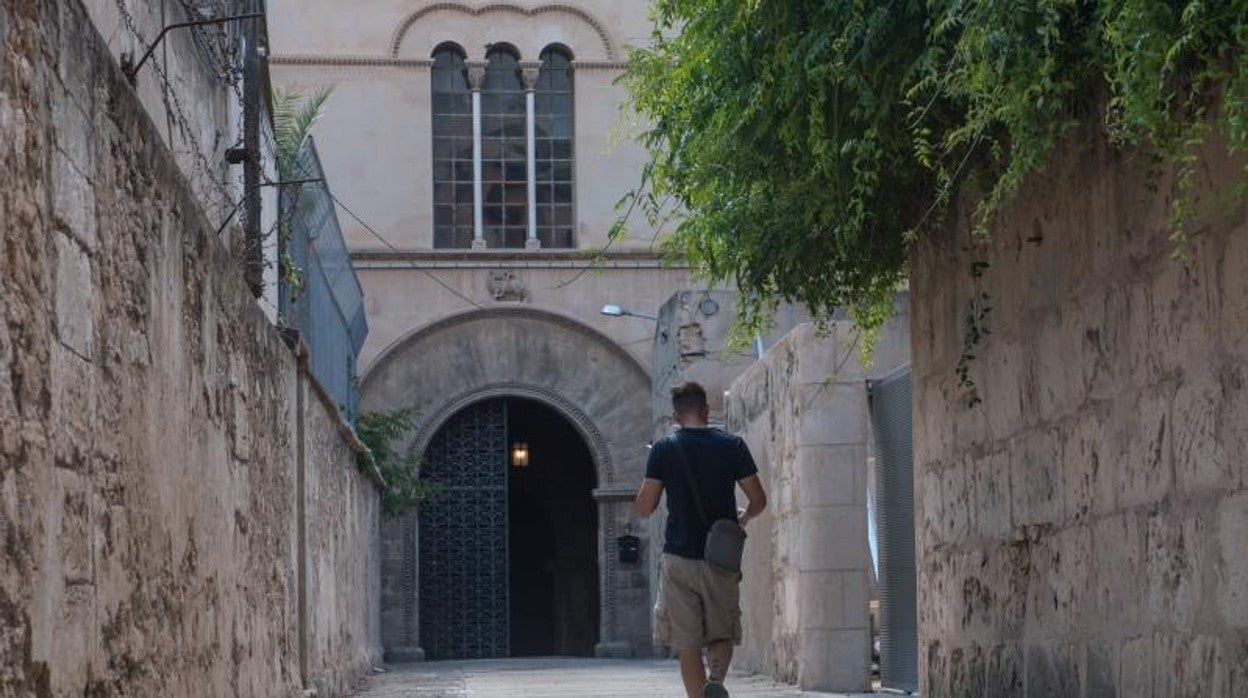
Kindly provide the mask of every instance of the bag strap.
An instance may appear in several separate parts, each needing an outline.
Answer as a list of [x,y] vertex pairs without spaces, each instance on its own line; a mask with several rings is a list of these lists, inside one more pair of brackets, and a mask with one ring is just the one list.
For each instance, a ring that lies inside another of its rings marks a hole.
[[698,514],[704,526],[708,528],[712,525],[706,515],[697,485],[692,474],[692,466],[684,446],[678,437],[679,431],[669,437],[674,444],[677,457],[681,464]]

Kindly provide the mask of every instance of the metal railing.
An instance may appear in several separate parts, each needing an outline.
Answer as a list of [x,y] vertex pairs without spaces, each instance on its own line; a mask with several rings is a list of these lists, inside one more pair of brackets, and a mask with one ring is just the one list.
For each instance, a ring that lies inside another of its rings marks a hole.
[[283,185],[281,193],[281,221],[279,234],[282,249],[279,308],[282,325],[298,330],[309,351],[311,372],[335,402],[346,419],[353,423],[358,413],[357,357],[368,333],[362,290],[354,270],[313,140],[309,137],[298,152],[293,177],[303,183]]

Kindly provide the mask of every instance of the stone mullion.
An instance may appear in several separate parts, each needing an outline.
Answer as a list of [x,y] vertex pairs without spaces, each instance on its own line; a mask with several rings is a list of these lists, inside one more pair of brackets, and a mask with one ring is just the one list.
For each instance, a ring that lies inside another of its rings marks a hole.
[[472,60],[466,62],[472,100],[473,171],[473,190],[474,238],[472,244],[472,249],[484,249],[487,245],[484,237],[483,216],[482,152],[482,129],[481,92],[487,63],[484,61]]
[[535,123],[535,91],[540,72],[541,61],[521,61],[520,65],[526,96],[526,164],[528,225],[526,249],[540,249],[541,245],[537,232],[536,182]]

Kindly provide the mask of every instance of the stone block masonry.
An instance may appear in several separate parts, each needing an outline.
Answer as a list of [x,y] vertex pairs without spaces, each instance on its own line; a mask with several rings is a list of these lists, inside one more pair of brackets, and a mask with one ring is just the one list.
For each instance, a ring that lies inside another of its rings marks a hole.
[[354,469],[353,455],[327,427],[337,415],[318,399],[298,400],[307,378],[256,305],[193,195],[151,121],[76,0],[0,0],[0,227],[0,676],[0,695],[298,696],[305,686],[339,687],[379,656],[375,622],[361,589],[376,588],[376,492]]
[[[1227,197],[1226,183],[1243,174],[1244,162],[1228,159],[1222,142],[1208,146],[1199,161],[1190,239],[1178,259],[1168,236],[1174,174],[1150,174],[1146,157],[1113,151],[1093,129],[1076,134],[1026,186],[993,225],[990,241],[976,252],[965,213],[952,221],[945,235],[920,242],[911,261],[921,692],[927,696],[1248,696],[1248,345],[1248,228],[1244,203]],[[976,349],[970,372],[985,402],[968,410],[956,385],[955,366],[963,345],[967,303],[981,292],[991,297],[990,336]],[[991,265],[977,284],[968,271],[976,259]]]
[[745,438],[757,462],[769,499],[768,511],[748,526],[742,597],[744,640],[738,656],[739,667],[768,674],[808,690],[859,691],[867,690],[871,640],[868,613],[870,575],[866,508],[868,427],[865,379],[848,335],[852,332],[847,323],[835,323],[830,336],[820,337],[811,324],[801,324],[734,382],[724,402],[729,430]]

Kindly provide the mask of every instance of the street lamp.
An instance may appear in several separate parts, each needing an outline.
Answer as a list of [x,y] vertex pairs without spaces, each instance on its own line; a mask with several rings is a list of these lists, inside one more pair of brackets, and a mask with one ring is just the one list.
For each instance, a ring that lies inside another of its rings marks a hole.
[[657,317],[637,313],[627,310],[616,304],[607,304],[602,307],[601,314],[614,317],[635,317],[644,319],[657,321]]

